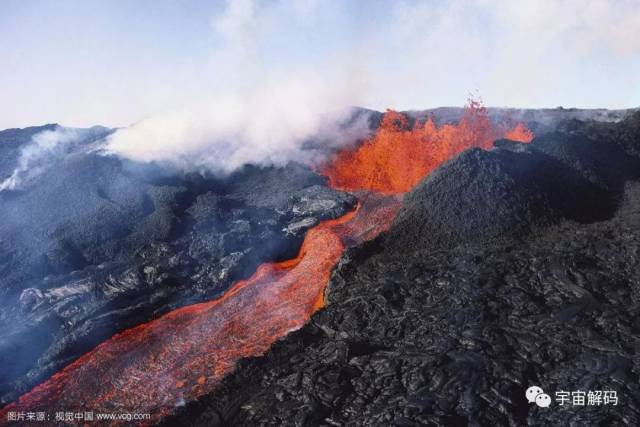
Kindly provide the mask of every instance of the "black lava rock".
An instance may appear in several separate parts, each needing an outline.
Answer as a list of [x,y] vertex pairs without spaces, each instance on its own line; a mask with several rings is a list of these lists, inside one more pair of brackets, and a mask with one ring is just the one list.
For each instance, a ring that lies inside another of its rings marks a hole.
[[[179,306],[213,298],[225,291],[234,281],[248,277],[261,262],[290,258],[298,252],[306,231],[320,220],[341,216],[354,207],[356,201],[353,196],[327,188],[324,180],[305,166],[293,164],[281,168],[248,166],[224,178],[203,174],[183,173],[153,164],[139,164],[102,154],[100,133],[95,129],[51,158],[43,157],[23,185],[0,192],[0,299],[0,405],[14,399],[77,357],[119,331],[149,320]],[[0,179],[10,176],[19,165],[21,152],[39,132],[57,130],[57,126],[0,132],[0,150],[15,150],[13,160],[6,158],[0,165]]]
[[404,206],[387,238],[387,244],[399,249],[419,246],[436,248],[451,247],[461,244],[474,244],[490,240],[505,240],[529,234],[539,229],[566,220],[587,223],[610,218],[618,206],[625,183],[640,176],[640,160],[615,142],[595,141],[585,135],[553,133],[534,140],[531,144],[509,144],[499,141],[496,149],[489,151],[477,149],[469,150],[437,169],[405,197]]
[[[640,426],[640,400],[638,344],[640,335],[640,184],[637,176],[640,147],[640,113],[618,124],[580,123],[526,146],[504,143],[491,152],[468,151],[440,168],[406,197],[404,208],[389,232],[372,242],[348,251],[332,276],[327,294],[327,307],[315,314],[309,324],[276,343],[263,357],[243,360],[214,393],[186,406],[174,417],[165,420],[165,425],[290,426],[414,426],[494,426],[501,425]],[[557,405],[555,391],[614,390],[619,398],[618,405],[583,406]],[[541,408],[527,402],[524,391],[531,385],[541,386],[554,400],[550,408]]]

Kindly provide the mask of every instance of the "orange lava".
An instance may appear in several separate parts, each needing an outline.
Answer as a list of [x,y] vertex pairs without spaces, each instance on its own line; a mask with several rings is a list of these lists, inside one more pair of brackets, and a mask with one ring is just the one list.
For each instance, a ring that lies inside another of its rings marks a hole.
[[333,187],[350,191],[366,189],[387,194],[407,192],[429,173],[443,163],[468,148],[475,147],[490,149],[494,140],[505,137],[520,142],[530,142],[533,138],[533,133],[520,123],[510,130],[505,126],[496,126],[491,123],[486,108],[476,101],[470,100],[459,123],[437,126],[431,117],[425,123],[416,123],[412,128],[405,115],[388,109],[376,134],[355,149],[346,149],[338,152],[333,161],[320,171],[329,178]]
[[533,140],[534,136],[533,132],[527,128],[524,124],[518,123],[515,127],[505,133],[504,138],[509,139],[515,141],[527,143],[531,142]]
[[374,195],[364,199],[358,209],[336,220],[326,221],[308,231],[298,256],[292,260],[261,265],[250,279],[238,282],[219,299],[180,308],[152,321],[125,331],[110,338],[22,397],[18,401],[0,410],[0,425],[6,420],[9,411],[48,411],[51,415],[57,411],[115,413],[127,412],[150,413],[154,422],[173,412],[177,406],[213,390],[222,378],[231,371],[240,358],[262,355],[276,340],[303,326],[314,312],[322,307],[324,291],[332,269],[344,251],[345,243],[355,244],[380,233],[390,224],[400,206],[399,199]]
[[[346,248],[374,238],[390,226],[401,206],[400,198],[394,194],[409,190],[434,168],[467,148],[473,147],[490,148],[494,139],[504,137],[528,143],[534,135],[523,125],[501,130],[490,124],[485,108],[471,101],[459,125],[438,126],[430,119],[411,128],[403,115],[388,110],[377,134],[354,150],[344,150],[323,170],[334,187],[356,191],[360,201],[358,209],[338,219],[324,222],[308,231],[298,256],[291,260],[261,265],[250,279],[238,282],[219,299],[177,309],[159,318],[113,336],[13,403],[0,410],[0,425],[6,423],[8,412],[46,411],[52,418],[56,411],[107,413],[149,413],[152,419],[143,423],[150,424],[173,412],[176,407],[214,390],[222,378],[232,370],[239,359],[263,354],[276,340],[303,326],[324,303],[324,291],[332,270]],[[131,424],[123,421],[110,424]]]

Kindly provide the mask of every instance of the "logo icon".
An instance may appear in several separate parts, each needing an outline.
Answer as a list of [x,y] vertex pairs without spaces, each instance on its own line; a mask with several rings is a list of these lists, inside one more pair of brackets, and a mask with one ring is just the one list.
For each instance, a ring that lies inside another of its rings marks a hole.
[[527,399],[529,403],[535,403],[540,407],[544,408],[549,407],[551,403],[551,399],[549,395],[544,393],[543,388],[536,386],[531,386],[526,390],[525,394]]

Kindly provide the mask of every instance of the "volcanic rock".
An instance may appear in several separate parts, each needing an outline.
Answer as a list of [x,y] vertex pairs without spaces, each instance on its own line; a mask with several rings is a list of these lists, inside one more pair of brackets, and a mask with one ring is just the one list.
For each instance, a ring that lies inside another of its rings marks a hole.
[[[321,220],[339,217],[354,207],[356,201],[353,196],[327,188],[324,179],[305,166],[293,163],[283,167],[248,166],[226,177],[181,172],[161,165],[134,163],[100,152],[103,137],[112,131],[95,129],[67,147],[64,155],[52,158],[21,187],[0,191],[0,294],[4,303],[0,310],[0,404],[12,400],[116,332],[149,320],[180,306],[213,298],[225,291],[234,281],[248,277],[262,262],[291,258],[297,254],[307,229]],[[39,132],[60,129],[53,126],[0,132],[0,150],[9,155],[0,162],[0,178],[10,176],[18,165],[21,147],[28,146]]]
[[[462,426],[469,425],[584,425],[631,426],[640,425],[640,369],[637,344],[640,340],[640,183],[638,179],[640,143],[640,113],[617,124],[580,123],[525,146],[503,142],[491,152],[467,151],[440,168],[406,196],[403,210],[387,234],[347,252],[333,274],[327,292],[327,306],[313,316],[309,324],[276,343],[263,357],[244,360],[214,393],[186,406],[166,425],[291,426],[330,425]],[[617,391],[618,405],[559,406],[554,392],[563,391]],[[553,397],[550,409],[527,403],[524,391],[535,384]]]

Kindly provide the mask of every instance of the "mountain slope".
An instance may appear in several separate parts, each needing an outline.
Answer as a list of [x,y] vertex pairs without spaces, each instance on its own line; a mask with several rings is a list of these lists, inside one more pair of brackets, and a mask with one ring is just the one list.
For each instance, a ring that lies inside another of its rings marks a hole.
[[[305,166],[294,163],[282,168],[248,166],[224,178],[204,173],[184,173],[161,165],[136,163],[100,153],[103,137],[110,132],[100,127],[81,132],[52,126],[0,132],[0,149],[14,150],[15,157],[0,168],[0,176],[10,176],[18,169],[19,185],[0,191],[0,295],[4,303],[0,311],[0,405],[14,399],[115,333],[149,320],[180,306],[214,298],[223,292],[235,281],[250,276],[263,261],[290,258],[297,253],[306,231],[321,220],[341,216],[354,206],[354,196],[329,189],[322,178]],[[43,133],[49,138],[56,132],[69,132],[69,141],[41,140]]]
[[[441,425],[636,425],[640,424],[638,344],[640,337],[640,188],[637,175],[640,168],[640,113],[618,124],[572,123],[551,137],[535,140],[527,147],[503,141],[494,152],[467,152],[442,167],[406,196],[403,210],[387,235],[348,252],[336,269],[327,290],[327,307],[316,314],[308,325],[277,343],[264,357],[242,361],[216,392],[188,406],[177,416],[166,420],[166,425]],[[620,400],[618,405],[574,407],[557,405],[554,392],[564,390],[615,390]],[[531,385],[541,386],[554,400],[550,408],[540,408],[526,402],[525,391]]]

